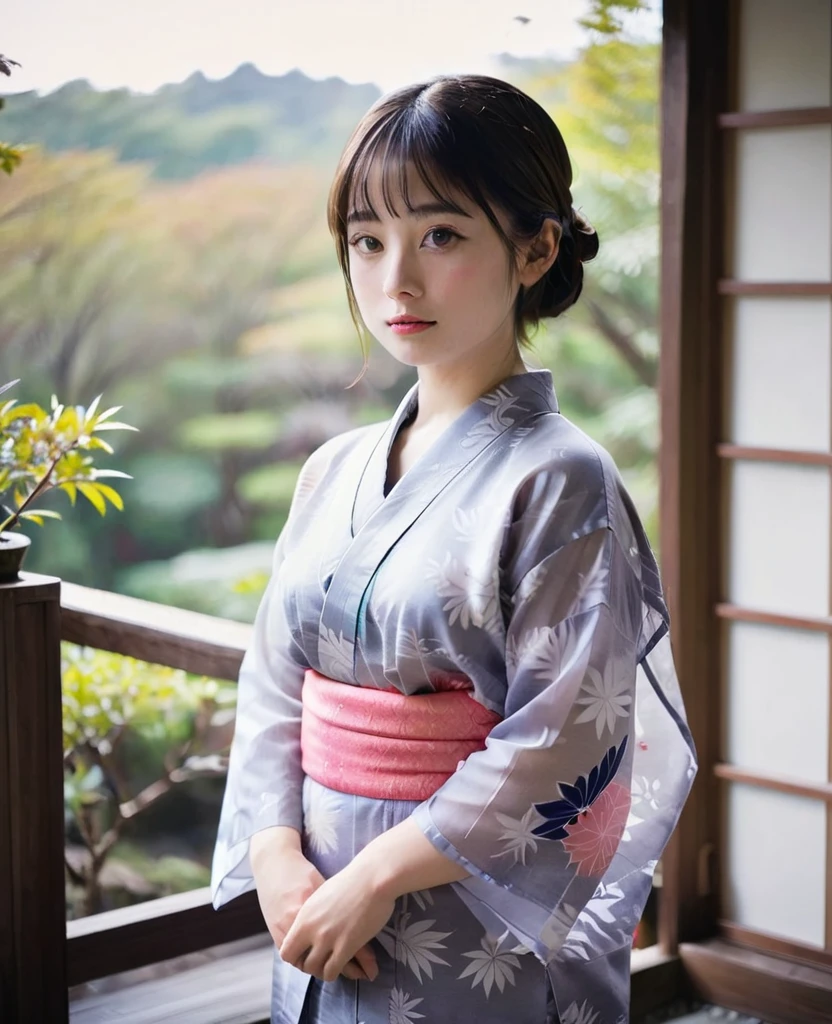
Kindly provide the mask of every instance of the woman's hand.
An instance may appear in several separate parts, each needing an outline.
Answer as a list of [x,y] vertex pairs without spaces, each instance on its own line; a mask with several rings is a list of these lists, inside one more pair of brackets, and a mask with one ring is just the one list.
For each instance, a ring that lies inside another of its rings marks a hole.
[[[356,860],[318,887],[306,900],[286,933],[280,948],[280,954],[283,960],[324,981],[332,981],[343,972],[351,957],[358,957],[359,953],[382,929],[394,912],[395,900],[389,893],[377,887],[371,875]],[[376,966],[373,972],[367,972],[371,981],[378,975]]]
[[[250,857],[258,898],[263,916],[273,940],[279,949],[297,916],[309,898],[325,883],[325,879],[301,851],[298,833],[294,829],[266,829],[251,838]],[[331,980],[340,973],[352,980],[374,979],[378,972],[375,956],[371,948],[361,943],[362,948],[353,949]]]

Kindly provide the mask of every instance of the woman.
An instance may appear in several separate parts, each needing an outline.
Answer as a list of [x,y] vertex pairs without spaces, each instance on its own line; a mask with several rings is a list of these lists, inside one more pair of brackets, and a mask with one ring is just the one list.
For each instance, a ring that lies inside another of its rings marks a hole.
[[390,420],[335,436],[311,455],[302,471],[240,675],[237,723],[213,869],[214,907],[254,887],[276,947],[272,993],[273,1024],[409,1024],[415,1022],[618,1024],[628,1020],[630,948],[656,865],[692,783],[697,764],[676,679],[658,570],[641,524],[610,455],[559,413],[551,372],[527,367],[520,353],[530,327],[569,308],[581,295],[583,263],[597,254],[598,236],[572,207],[570,162],[562,137],[546,111],[518,89],[492,77],[440,76],[381,97],[358,125],[342,156],[330,194],[329,215],[354,319],[419,377]]

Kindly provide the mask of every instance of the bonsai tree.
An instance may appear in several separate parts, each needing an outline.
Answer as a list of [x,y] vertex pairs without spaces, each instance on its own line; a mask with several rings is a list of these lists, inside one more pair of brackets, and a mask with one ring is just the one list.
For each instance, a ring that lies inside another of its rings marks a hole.
[[[98,413],[100,394],[88,408],[61,405],[53,394],[50,413],[33,403],[18,405],[13,399],[0,406],[0,495],[11,491],[16,508],[4,503],[0,507],[5,516],[0,515],[0,535],[20,525],[22,520],[28,520],[42,526],[45,518],[62,519],[60,512],[31,507],[49,491],[56,488],[67,492],[73,507],[79,492],[104,516],[108,501],[121,510],[124,502],[114,488],[100,481],[105,478],[131,478],[127,473],[93,468],[93,455],[84,453],[99,450],[113,454],[113,448],[97,434],[110,430],[134,430],[138,428],[109,419],[123,407],[117,406]],[[20,381],[16,380],[0,387],[0,395]]]

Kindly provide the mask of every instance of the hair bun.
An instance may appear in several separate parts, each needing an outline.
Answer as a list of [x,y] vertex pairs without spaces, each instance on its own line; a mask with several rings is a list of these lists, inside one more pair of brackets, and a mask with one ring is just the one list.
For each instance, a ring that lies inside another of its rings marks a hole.
[[597,256],[599,249],[599,241],[597,233],[589,222],[573,208],[570,227],[575,246],[575,255],[582,264],[590,261]]

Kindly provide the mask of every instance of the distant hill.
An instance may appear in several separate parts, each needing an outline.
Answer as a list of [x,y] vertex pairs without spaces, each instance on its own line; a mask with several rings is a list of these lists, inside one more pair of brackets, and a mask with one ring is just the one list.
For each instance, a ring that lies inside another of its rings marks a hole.
[[336,77],[316,81],[297,69],[281,76],[268,76],[248,62],[224,79],[213,81],[197,71],[182,83],[163,86],[151,94],[134,93],[127,88],[99,91],[84,79],[75,80],[44,96],[31,92],[8,94],[0,122],[3,140],[13,144],[39,143],[51,151],[84,148],[112,148],[122,160],[150,161],[159,178],[186,179],[209,167],[241,163],[254,158],[267,158],[283,163],[335,161],[356,122],[382,93],[375,84],[354,85]]
[[[335,76],[316,81],[297,69],[280,76],[265,75],[252,63],[244,63],[224,79],[210,80],[199,70],[180,83],[164,85],[151,94],[136,93],[126,88],[99,91],[84,79],[75,80],[43,96],[34,91],[8,94],[0,119],[0,138],[11,144],[37,143],[54,152],[70,149],[112,148],[122,161],[149,161],[157,178],[188,179],[211,167],[239,164],[258,157],[289,164],[307,161],[323,166],[334,164],[357,121],[382,93],[374,83],[355,85]],[[507,80],[518,81],[527,76],[550,73],[562,66],[554,61],[501,56]]]

